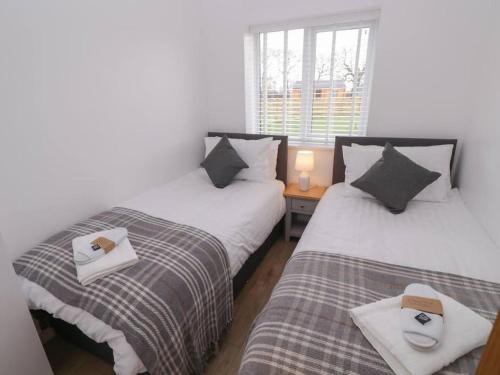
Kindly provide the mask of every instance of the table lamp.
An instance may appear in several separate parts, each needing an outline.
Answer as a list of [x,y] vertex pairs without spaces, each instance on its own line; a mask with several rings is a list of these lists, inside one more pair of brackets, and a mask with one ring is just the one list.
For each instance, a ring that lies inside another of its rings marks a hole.
[[309,172],[314,170],[314,155],[312,151],[301,150],[297,152],[295,164],[295,170],[301,172],[299,178],[299,189],[302,191],[308,191],[310,186],[310,179]]

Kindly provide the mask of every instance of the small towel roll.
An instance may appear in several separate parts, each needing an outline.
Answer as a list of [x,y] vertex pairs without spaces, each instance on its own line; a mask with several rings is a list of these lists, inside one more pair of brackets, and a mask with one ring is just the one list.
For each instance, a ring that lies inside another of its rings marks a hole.
[[95,261],[103,256],[112,250],[124,240],[128,236],[128,232],[126,228],[119,227],[110,230],[93,233],[85,236],[75,238],[72,243],[74,254],[74,260],[77,265],[84,265]]
[[439,344],[442,336],[443,328],[443,314],[442,305],[436,292],[430,286],[418,283],[414,283],[407,286],[404,292],[400,313],[401,325],[403,336],[411,345],[420,350],[434,350]]

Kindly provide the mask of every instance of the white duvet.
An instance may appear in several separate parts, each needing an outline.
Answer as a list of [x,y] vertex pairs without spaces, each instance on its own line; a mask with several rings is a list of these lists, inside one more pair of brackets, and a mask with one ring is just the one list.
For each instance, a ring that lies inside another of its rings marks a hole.
[[261,245],[285,213],[285,201],[283,197],[284,183],[276,179],[266,182],[256,182],[236,180],[224,189],[214,187],[204,169],[201,168],[177,180],[158,188],[149,191],[119,206],[140,211],[153,216],[192,226],[204,230],[218,238],[224,245],[228,253],[233,277],[237,274],[246,259]]
[[[223,190],[215,188],[202,168],[197,170],[161,187],[153,189],[118,206],[133,209],[150,215],[179,223],[190,225],[206,231],[219,239],[224,245],[227,251],[233,277],[237,273],[250,255],[261,245],[285,213],[285,201],[283,197],[284,185],[281,181],[276,180],[264,182],[235,181]],[[67,322],[77,325],[80,330],[96,342],[107,342],[114,354],[114,371],[120,375],[132,375],[146,370],[135,352],[126,340],[122,332],[114,329],[83,310],[65,304],[37,284],[22,278],[22,290],[31,309],[42,309]]]
[[295,251],[314,250],[342,254],[394,264],[450,273],[500,283],[500,250],[468,210],[463,202],[457,189],[453,189],[448,200],[442,203],[418,201],[410,202],[405,212],[394,216],[375,200],[368,198],[351,198],[343,196],[344,184],[336,184],[328,189],[318,206]]

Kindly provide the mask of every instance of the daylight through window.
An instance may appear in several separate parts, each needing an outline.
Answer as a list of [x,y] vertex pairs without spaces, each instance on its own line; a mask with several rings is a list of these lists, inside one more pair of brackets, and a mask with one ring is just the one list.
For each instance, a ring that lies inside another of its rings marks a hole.
[[287,134],[292,143],[300,143],[322,145],[333,145],[336,135],[365,135],[366,131],[375,28],[374,20],[336,25],[294,28],[251,33],[251,51],[247,52],[246,61],[247,67],[247,127],[249,131],[267,134]]

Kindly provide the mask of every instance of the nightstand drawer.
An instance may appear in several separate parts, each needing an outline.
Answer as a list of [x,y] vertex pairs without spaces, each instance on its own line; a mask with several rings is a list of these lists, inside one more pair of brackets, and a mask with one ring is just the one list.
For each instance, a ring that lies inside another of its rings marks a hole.
[[292,201],[291,206],[293,211],[296,212],[301,212],[309,214],[312,214],[314,211],[318,202],[314,200],[309,200],[299,199],[294,198]]
[[285,240],[289,242],[291,237],[295,237],[300,238],[319,201],[325,192],[326,187],[318,186],[311,187],[308,191],[300,191],[298,184],[289,184],[285,190],[284,195],[286,198],[285,233]]

